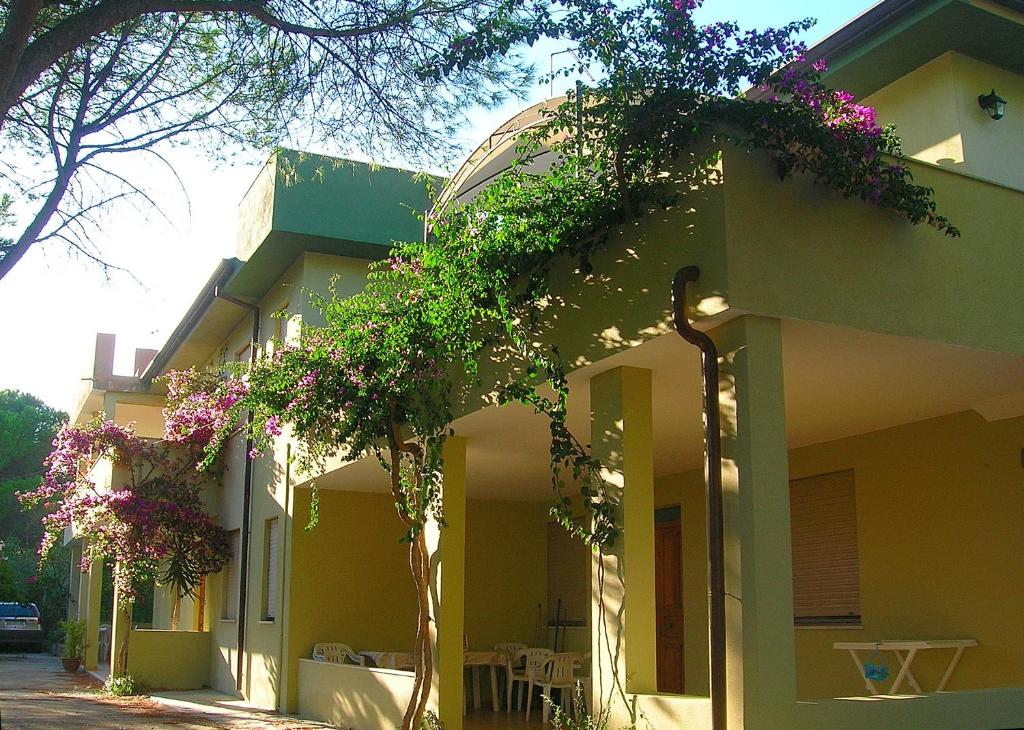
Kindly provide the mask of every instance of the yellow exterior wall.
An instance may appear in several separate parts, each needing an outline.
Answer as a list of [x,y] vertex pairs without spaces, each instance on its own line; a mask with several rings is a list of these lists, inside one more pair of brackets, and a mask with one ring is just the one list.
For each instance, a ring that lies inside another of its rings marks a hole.
[[[306,253],[303,257],[303,266],[301,285],[306,290],[320,292],[326,295],[330,293],[330,285],[333,279],[336,293],[340,297],[347,297],[361,292],[365,286],[369,262],[362,259],[311,253]],[[297,310],[303,321],[311,323],[315,326],[323,326],[323,318],[318,309],[309,303],[306,295],[301,291],[295,291],[293,296],[298,306]]]
[[415,595],[408,566],[408,548],[398,542],[404,532],[389,495],[329,490],[320,492],[319,525],[311,531],[304,531],[309,506],[310,490],[301,487],[295,491],[293,525],[291,539],[288,645],[288,709],[296,710],[298,697],[298,659],[310,657],[313,645],[322,641],[346,642],[356,650],[411,650],[415,631],[416,613]]
[[[253,464],[246,620],[246,655],[243,665],[242,695],[253,704],[272,709],[280,706],[283,666],[285,591],[280,589],[279,616],[273,621],[264,621],[262,615],[264,591],[265,535],[268,520],[277,518],[282,537],[288,532],[289,514],[287,510],[290,485],[286,483],[287,442],[279,438],[271,450],[259,456]],[[295,338],[308,306],[307,297],[302,288],[308,277],[323,290],[331,275],[339,272],[331,257],[306,255],[299,258],[269,290],[260,302],[261,346],[266,347],[278,335],[281,325],[275,314],[287,306],[288,317],[287,338]],[[208,601],[214,638],[210,661],[210,680],[213,687],[221,691],[235,693],[237,621],[223,619],[224,586],[222,574],[208,579]],[[245,440],[237,434],[227,445],[221,489],[213,500],[222,526],[229,530],[241,528],[245,462]],[[214,366],[223,360],[233,361],[252,336],[252,321],[250,315],[241,317],[238,324],[206,364]],[[285,540],[280,540],[277,557],[283,587],[287,571]],[[343,282],[355,278],[360,288],[366,277],[357,273],[352,278],[342,273]]]
[[[801,699],[864,695],[864,685],[847,654],[832,649],[833,642],[910,638],[978,638],[980,646],[966,652],[948,688],[958,690],[1024,686],[1024,572],[1024,533],[1018,525],[1024,513],[1020,453],[1024,440],[1024,417],[990,423],[971,411],[790,451],[790,478],[795,479],[853,468],[855,472],[863,629],[796,628],[797,692]],[[707,693],[706,529],[703,474],[693,471],[659,478],[656,483],[657,506],[680,504],[682,515],[686,693]],[[937,684],[949,655],[925,652],[915,660],[914,673],[926,688]],[[884,656],[895,673],[894,660]]]
[[[414,639],[416,611],[406,546],[398,542],[404,532],[389,494],[325,490],[320,493],[320,523],[311,531],[304,530],[309,506],[309,489],[295,489],[291,542],[288,641],[288,709],[298,708],[298,660],[310,657],[313,644],[322,641],[346,642],[356,650],[410,651]],[[546,504],[467,500],[465,629],[473,649],[487,649],[502,641],[536,642],[537,603],[546,603]]]
[[[1024,508],[1020,455],[1024,439],[1024,417],[991,423],[971,411],[791,451],[790,468],[792,479],[853,468],[856,486],[863,630],[796,629],[798,695],[803,699],[864,694],[863,682],[848,655],[831,649],[834,641],[871,641],[901,638],[977,638],[980,647],[967,650],[949,685],[950,691],[1024,685],[1024,532],[1020,527]],[[949,657],[926,651],[915,660],[914,673],[925,688],[935,686]]]
[[143,684],[146,689],[160,689],[177,690],[198,689],[207,686],[211,632],[147,630],[130,630],[127,673]]
[[907,156],[1024,190],[1024,170],[1019,152],[1020,141],[1024,134],[1024,115],[1009,113],[1001,120],[992,120],[978,104],[978,96],[994,89],[1004,98],[1014,100],[1024,98],[1024,77],[958,53],[948,52],[865,98],[864,104],[876,107],[880,123],[895,123]]
[[469,500],[467,504],[466,543],[466,593],[465,626],[471,649],[486,650],[501,642],[517,642],[532,645],[537,642],[538,618],[546,616],[547,580],[546,567],[548,508],[547,503],[518,503],[498,501]]

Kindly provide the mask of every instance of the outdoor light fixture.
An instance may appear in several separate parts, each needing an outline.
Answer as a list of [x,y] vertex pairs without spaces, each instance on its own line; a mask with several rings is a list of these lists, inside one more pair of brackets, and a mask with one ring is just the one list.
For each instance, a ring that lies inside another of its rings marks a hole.
[[978,102],[981,108],[984,109],[993,120],[1000,120],[1004,115],[1007,102],[996,94],[993,88],[990,93],[978,96]]

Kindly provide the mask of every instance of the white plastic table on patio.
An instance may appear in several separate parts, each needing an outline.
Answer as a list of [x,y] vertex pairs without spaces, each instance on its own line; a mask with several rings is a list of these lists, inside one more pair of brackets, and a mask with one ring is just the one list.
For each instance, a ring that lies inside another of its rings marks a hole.
[[380,668],[384,668],[405,671],[414,671],[415,665],[413,653],[409,652],[379,651],[360,651],[359,655],[365,657],[371,661],[373,666]]
[[499,666],[505,666],[505,659],[499,652],[491,651],[465,651],[464,656],[464,666],[471,670],[473,703],[474,709],[481,709],[481,683],[480,668],[486,666],[490,667],[491,683],[492,708],[496,713],[499,709],[497,670]]
[[918,652],[923,650],[952,649],[954,652],[943,676],[934,691],[939,692],[943,691],[954,671],[965,649],[978,646],[976,639],[952,639],[948,640],[888,640],[876,642],[837,642],[832,645],[834,649],[848,651],[870,694],[875,695],[881,694],[873,681],[865,676],[865,669],[858,652],[893,652],[901,666],[887,694],[898,694],[903,682],[907,681],[917,694],[924,693],[911,670],[911,666]]
[[[504,660],[500,653],[492,651],[465,651],[464,656],[464,666],[471,669],[473,702],[475,710],[481,708],[481,688],[480,667],[490,666],[491,678],[491,687],[493,708],[497,711],[499,704],[498,697],[497,668],[504,665]],[[369,659],[375,667],[410,671],[414,670],[414,654],[406,652],[376,651],[360,651],[360,655]]]

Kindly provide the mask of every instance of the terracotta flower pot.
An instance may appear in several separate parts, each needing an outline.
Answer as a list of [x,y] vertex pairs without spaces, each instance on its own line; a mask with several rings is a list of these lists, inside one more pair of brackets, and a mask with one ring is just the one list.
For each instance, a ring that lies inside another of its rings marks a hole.
[[61,660],[64,670],[69,673],[78,673],[81,663],[81,659],[78,657],[62,657]]

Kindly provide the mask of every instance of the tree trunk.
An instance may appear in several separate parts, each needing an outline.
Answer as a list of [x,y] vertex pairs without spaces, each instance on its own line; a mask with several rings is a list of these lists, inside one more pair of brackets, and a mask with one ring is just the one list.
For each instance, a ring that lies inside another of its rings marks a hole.
[[181,597],[178,590],[175,588],[173,592],[171,616],[171,631],[179,631],[180,619]]
[[432,647],[430,626],[431,620],[429,553],[424,533],[421,529],[419,533],[410,545],[410,565],[417,593],[418,611],[417,629],[414,647],[414,663],[416,674],[413,692],[403,720],[402,730],[416,730],[420,728],[430,695],[433,671]]
[[115,601],[114,610],[123,612],[128,618],[129,625],[124,633],[124,639],[121,643],[116,661],[116,665],[111,667],[111,676],[116,677],[121,677],[127,675],[129,642],[131,633],[131,627],[130,623],[134,605],[134,602],[130,602],[125,608],[119,608]]
[[36,19],[44,5],[43,0],[14,0],[9,7],[5,25],[0,35],[0,101],[0,127],[2,127],[10,109],[20,95],[11,101],[10,87],[29,41]]

